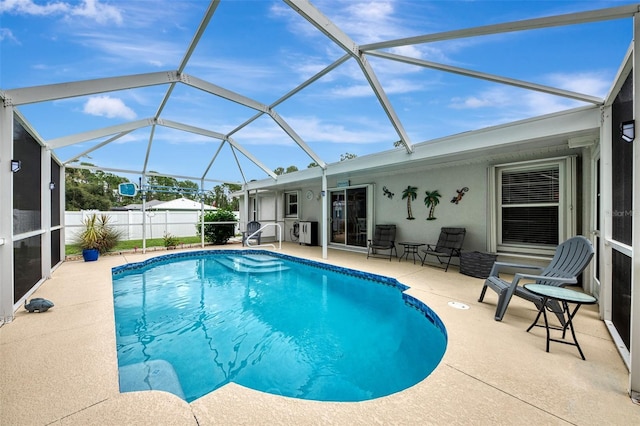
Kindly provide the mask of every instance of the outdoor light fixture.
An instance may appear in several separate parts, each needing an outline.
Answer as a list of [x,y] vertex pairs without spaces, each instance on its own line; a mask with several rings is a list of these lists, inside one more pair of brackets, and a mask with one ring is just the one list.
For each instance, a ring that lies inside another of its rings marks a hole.
[[21,161],[19,160],[11,160],[11,171],[14,173],[18,172],[21,168]]
[[623,122],[620,125],[620,135],[623,141],[630,143],[635,139],[635,130],[634,119],[629,121]]
[[55,188],[55,182],[50,182],[49,184],[49,188],[50,190],[54,190]]

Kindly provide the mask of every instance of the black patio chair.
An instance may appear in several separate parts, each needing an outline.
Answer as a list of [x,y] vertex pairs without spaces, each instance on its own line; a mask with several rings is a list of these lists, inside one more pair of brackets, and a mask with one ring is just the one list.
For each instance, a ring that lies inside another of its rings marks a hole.
[[437,258],[441,267],[444,265],[445,272],[448,270],[452,257],[460,257],[464,240],[466,233],[466,229],[459,227],[442,227],[438,240],[436,244],[427,244],[427,247],[421,250],[425,255],[422,261],[422,265],[423,267],[428,256],[433,256]]
[[[375,227],[373,239],[368,240],[368,250],[367,259],[370,257],[382,257],[383,255],[377,252],[382,251],[389,251],[389,261],[395,252],[395,256],[397,257],[397,251],[395,245],[396,229],[396,225],[376,225]],[[384,255],[385,259],[386,255]]]

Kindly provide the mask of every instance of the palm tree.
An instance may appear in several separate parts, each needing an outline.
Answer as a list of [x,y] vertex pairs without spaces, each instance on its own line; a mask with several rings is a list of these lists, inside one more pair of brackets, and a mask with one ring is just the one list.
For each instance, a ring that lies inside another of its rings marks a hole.
[[402,199],[407,199],[407,209],[408,215],[407,219],[409,220],[413,220],[415,219],[412,214],[411,204],[411,200],[415,200],[417,197],[417,187],[409,186],[403,191]]
[[434,213],[435,206],[439,203],[439,199],[441,196],[437,190],[431,191],[425,191],[426,195],[424,199],[425,206],[430,207],[429,214],[427,220],[435,220]]

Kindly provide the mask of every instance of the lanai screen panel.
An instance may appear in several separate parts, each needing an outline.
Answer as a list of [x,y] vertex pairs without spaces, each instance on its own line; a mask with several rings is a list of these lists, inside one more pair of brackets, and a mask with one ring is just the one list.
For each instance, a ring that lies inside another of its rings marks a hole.
[[61,225],[61,204],[60,200],[61,196],[61,181],[60,177],[61,169],[60,165],[53,159],[51,161],[51,165],[50,182],[53,186],[53,188],[50,188],[51,198],[51,226],[54,227]]
[[[50,189],[51,193],[51,228],[56,227],[61,225],[61,181],[60,177],[61,169],[60,165],[53,159],[51,159],[51,176],[50,183],[53,184],[53,189]],[[62,260],[61,251],[61,229],[55,229],[51,231],[51,266],[54,266]]]
[[41,147],[32,136],[18,121],[14,121],[14,149],[13,160],[21,161],[21,169],[13,174],[13,202],[14,216],[13,231],[14,235],[39,230],[41,226]]
[[[634,195],[633,186],[633,143],[628,143],[622,140],[619,131],[621,122],[633,119],[633,88],[632,73],[630,73],[617,96],[612,106],[612,161],[614,165],[611,170],[612,176],[612,240],[631,246],[632,242],[633,200]],[[630,347],[632,268],[632,257],[612,246],[612,321],[628,350]],[[634,143],[638,142],[637,137]]]
[[633,143],[624,142],[619,135],[620,123],[633,119],[633,87],[632,74],[630,73],[622,87],[612,106],[612,159],[615,166],[612,170],[612,177],[613,181],[612,188],[612,236],[614,240],[628,245],[632,245],[633,195]]
[[21,168],[13,174],[13,199],[14,219],[13,228],[14,240],[13,244],[14,254],[14,303],[27,293],[42,277],[42,235],[37,235],[24,238],[19,235],[40,230],[42,226],[41,221],[41,147],[32,136],[22,125],[18,120],[14,120],[13,159],[21,162]]

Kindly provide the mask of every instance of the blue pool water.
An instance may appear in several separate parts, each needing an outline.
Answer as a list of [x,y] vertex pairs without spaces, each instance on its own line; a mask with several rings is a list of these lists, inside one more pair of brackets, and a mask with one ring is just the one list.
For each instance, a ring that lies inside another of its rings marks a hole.
[[439,318],[429,307],[402,292],[407,288],[393,279],[257,250],[244,251],[225,250],[181,253],[112,269],[117,349],[121,392],[152,389],[169,391],[190,402],[230,382],[265,392],[297,398],[326,401],[361,401],[392,394],[418,383],[434,370],[444,355],[447,342],[446,330]]

